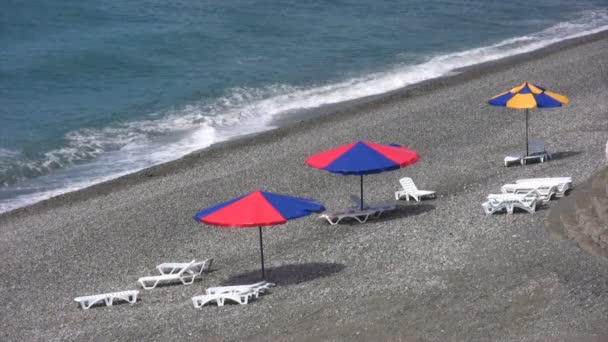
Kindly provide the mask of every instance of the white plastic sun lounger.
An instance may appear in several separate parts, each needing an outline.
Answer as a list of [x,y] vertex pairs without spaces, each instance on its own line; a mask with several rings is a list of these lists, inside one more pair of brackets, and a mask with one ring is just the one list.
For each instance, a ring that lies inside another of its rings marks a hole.
[[253,297],[253,291],[243,292],[235,293],[237,292],[222,293],[208,294],[196,296],[191,298],[193,304],[195,308],[201,308],[205,305],[209,303],[215,302],[219,308],[220,307],[223,306],[227,300],[242,305],[248,304],[250,298]]
[[528,161],[532,160],[536,160],[542,163],[546,160],[551,159],[551,155],[546,151],[545,144],[543,140],[535,138],[530,138],[528,148],[529,149],[527,157],[524,153],[517,153],[509,155],[504,158],[504,165],[508,167],[511,163],[518,162],[522,165],[525,165]]
[[[363,202],[363,209],[367,209],[376,210],[383,211],[381,212],[394,210],[398,207],[397,206],[393,204],[386,204],[370,205],[365,202]],[[361,198],[358,196],[353,194],[350,198],[351,198],[352,205],[351,209],[356,210],[360,209],[361,205]]]
[[573,188],[572,181],[572,177],[546,177],[544,178],[536,178],[520,179],[516,180],[516,184],[525,183],[531,183],[540,187],[545,186],[555,186],[556,190],[555,197],[564,197],[565,193]]
[[360,223],[364,223],[371,217],[377,218],[381,215],[384,210],[378,209],[365,209],[361,210],[351,209],[342,211],[325,213],[319,216],[319,218],[325,219],[332,225],[337,225],[341,221],[348,218],[353,219]]
[[403,177],[399,181],[403,189],[395,192],[395,196],[396,200],[400,200],[401,198],[405,197],[408,202],[412,198],[418,202],[423,198],[427,197],[436,198],[436,192],[427,190],[419,190],[414,183],[412,179],[408,177]]
[[185,285],[189,285],[193,283],[197,275],[191,268],[195,265],[195,260],[191,260],[193,261],[189,263],[177,273],[169,274],[163,274],[156,276],[150,276],[139,278],[138,281],[144,289],[148,290],[153,289],[161,282],[170,282],[181,281]]
[[[161,274],[174,274],[179,272],[185,267],[189,265],[189,263],[175,263],[171,262],[169,263],[163,263],[156,266],[156,267]],[[203,271],[208,271],[213,263],[214,259],[210,258],[200,262],[196,262],[190,267],[190,271],[197,274],[197,275],[201,275]]]
[[118,300],[127,302],[130,304],[134,304],[137,300],[137,296],[140,291],[134,290],[128,290],[130,291],[125,291],[109,293],[95,295],[83,296],[75,298],[74,300],[79,303],[82,309],[88,309],[94,305],[101,302],[105,303],[106,306],[112,306],[114,301]]
[[225,286],[206,288],[206,294],[209,295],[225,293],[244,293],[251,292],[255,298],[258,298],[260,293],[264,293],[265,292],[272,287],[276,286],[276,284],[264,281],[258,283],[246,285]]
[[534,190],[526,194],[492,194],[488,195],[488,201],[482,203],[485,213],[488,215],[504,210],[509,214],[512,214],[515,207],[521,209],[530,213],[534,213],[536,210],[537,198],[538,200],[537,192]]

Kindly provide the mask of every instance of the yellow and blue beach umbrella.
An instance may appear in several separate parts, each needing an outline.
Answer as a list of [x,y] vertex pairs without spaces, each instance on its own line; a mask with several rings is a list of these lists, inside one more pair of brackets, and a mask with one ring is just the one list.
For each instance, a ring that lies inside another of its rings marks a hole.
[[526,155],[528,155],[528,110],[532,108],[547,108],[560,107],[568,103],[569,99],[562,95],[548,91],[541,87],[525,81],[524,83],[508,91],[495,96],[487,102],[491,105],[519,109],[526,109]]

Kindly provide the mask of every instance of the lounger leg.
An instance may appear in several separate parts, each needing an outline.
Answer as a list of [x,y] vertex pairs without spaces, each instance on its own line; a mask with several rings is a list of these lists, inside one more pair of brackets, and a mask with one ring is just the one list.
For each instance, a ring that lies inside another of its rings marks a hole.
[[366,215],[365,214],[364,219],[360,219],[356,216],[353,217],[360,223],[364,223],[368,220],[370,215],[368,215],[370,214]]
[[[195,275],[191,275],[193,276],[186,276],[179,279],[182,281],[183,285],[189,285],[193,283],[195,278]],[[191,279],[188,278],[192,277],[191,278]]]
[[154,289],[158,284],[160,281],[161,280],[157,280],[155,281],[154,281],[153,285],[145,289],[151,290],[149,289]]
[[142,287],[143,288],[147,290],[152,289],[148,286],[147,286],[145,281],[141,280],[139,281]]
[[86,309],[90,309],[96,302],[97,301],[88,301],[87,304]]
[[492,214],[491,213],[489,206],[482,206],[486,215]]

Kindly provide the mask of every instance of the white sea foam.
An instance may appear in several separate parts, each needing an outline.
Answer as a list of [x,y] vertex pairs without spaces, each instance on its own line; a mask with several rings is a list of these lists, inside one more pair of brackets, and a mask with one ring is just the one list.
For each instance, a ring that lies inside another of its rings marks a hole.
[[[83,129],[66,134],[66,145],[59,149],[48,151],[40,160],[23,162],[20,166],[42,176],[32,180],[31,187],[9,187],[4,191],[13,191],[21,195],[3,199],[0,190],[0,213],[54,196],[134,172],[153,165],[169,161],[217,142],[241,135],[271,129],[270,123],[273,118],[286,112],[313,108],[384,93],[426,80],[446,75],[457,69],[535,50],[560,41],[608,30],[608,10],[582,12],[578,19],[561,23],[536,33],[504,40],[493,45],[435,56],[423,63],[415,65],[396,65],[383,72],[374,73],[334,83],[305,87],[298,87],[287,85],[274,85],[259,89],[237,88],[228,91],[227,95],[207,104],[193,104],[181,109],[165,113],[153,113],[149,119],[101,129]],[[11,157],[11,151],[0,149],[0,156]]]

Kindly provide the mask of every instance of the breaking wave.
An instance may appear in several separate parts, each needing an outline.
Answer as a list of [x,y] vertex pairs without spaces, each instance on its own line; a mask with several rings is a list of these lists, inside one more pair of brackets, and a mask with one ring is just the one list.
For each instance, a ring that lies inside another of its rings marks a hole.
[[63,193],[75,190],[137,171],[150,166],[173,160],[214,143],[242,135],[272,129],[272,119],[284,113],[303,110],[389,92],[422,81],[450,74],[461,68],[539,49],[556,42],[608,30],[608,10],[583,12],[577,20],[560,23],[539,32],[502,41],[492,45],[429,57],[425,62],[414,65],[396,65],[387,70],[333,83],[302,87],[286,85],[271,85],[264,88],[236,88],[226,91],[226,95],[208,103],[195,103],[176,110],[150,114],[147,120],[129,122],[99,129],[89,128],[69,132],[64,138],[65,142],[61,148],[50,150],[34,158],[27,158],[18,151],[0,149],[0,195],[0,212],[4,212]]

